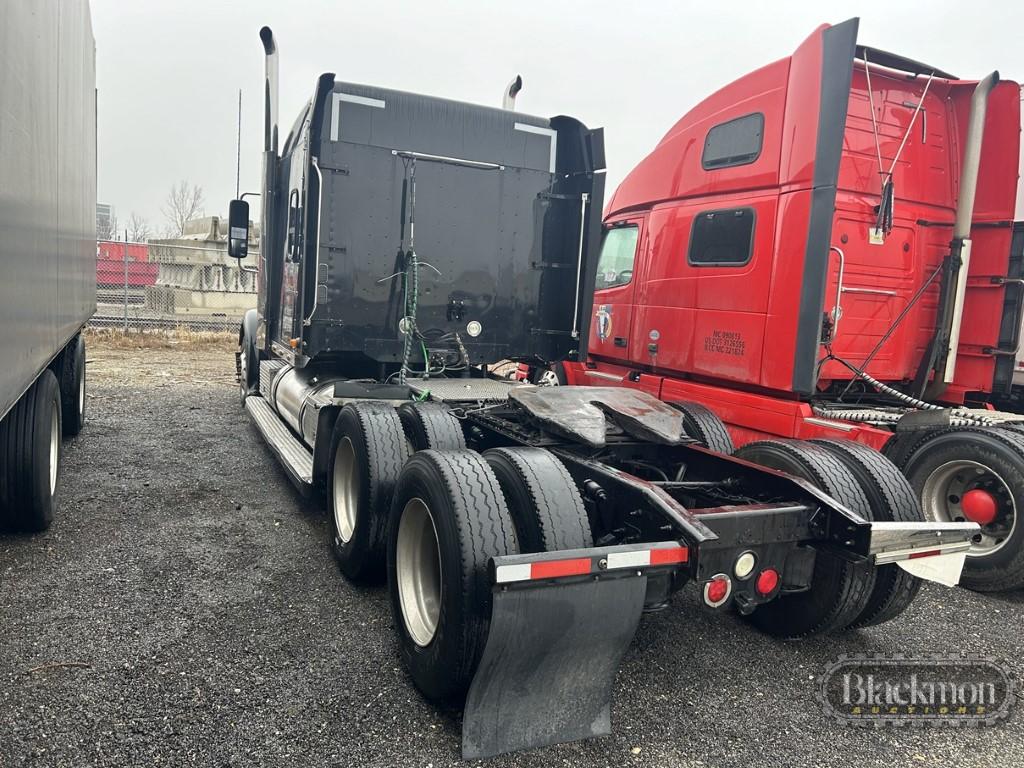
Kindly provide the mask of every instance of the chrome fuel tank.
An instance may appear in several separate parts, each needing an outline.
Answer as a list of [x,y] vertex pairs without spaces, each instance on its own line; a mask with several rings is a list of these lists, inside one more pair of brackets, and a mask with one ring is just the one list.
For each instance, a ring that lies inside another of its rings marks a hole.
[[342,376],[332,375],[310,368],[296,368],[286,365],[277,372],[270,387],[270,401],[283,420],[312,448],[315,439],[316,419],[307,419],[303,417],[307,412],[315,413],[324,400],[330,401],[333,397],[333,387],[336,382],[343,380]]

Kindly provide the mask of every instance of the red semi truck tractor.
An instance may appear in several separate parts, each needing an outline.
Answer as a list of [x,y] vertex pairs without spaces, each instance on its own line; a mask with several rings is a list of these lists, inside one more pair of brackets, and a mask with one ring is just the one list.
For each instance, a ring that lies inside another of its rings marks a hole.
[[554,366],[544,378],[571,384],[619,385],[651,392],[663,400],[696,402],[711,445],[777,465],[777,438],[828,441],[831,451],[864,454],[862,445],[881,451],[901,467],[931,520],[979,522],[961,583],[978,590],[1010,589],[1024,585],[1024,423],[992,406],[1011,391],[1024,297],[1024,223],[1015,219],[1019,176],[1021,89],[994,72],[979,80],[964,80],[935,67],[857,43],[858,20],[818,28],[792,55],[748,74],[708,97],[680,119],[622,183],[606,207],[587,358]]

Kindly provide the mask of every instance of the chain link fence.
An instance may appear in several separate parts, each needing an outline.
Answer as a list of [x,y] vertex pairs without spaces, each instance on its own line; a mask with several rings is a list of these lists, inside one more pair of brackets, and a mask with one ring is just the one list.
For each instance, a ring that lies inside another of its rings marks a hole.
[[226,240],[219,233],[220,221],[214,218],[197,222],[180,238],[154,240],[144,243],[117,241],[97,241],[97,312],[89,323],[92,328],[119,329],[124,331],[181,330],[222,333],[236,332],[242,317],[247,310],[256,306],[256,272],[255,267],[258,245],[250,244],[250,258],[240,262],[227,256]]

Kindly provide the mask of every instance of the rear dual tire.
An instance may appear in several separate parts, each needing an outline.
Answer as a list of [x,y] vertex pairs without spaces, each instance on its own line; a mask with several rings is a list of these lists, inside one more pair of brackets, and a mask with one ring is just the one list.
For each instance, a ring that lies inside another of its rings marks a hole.
[[682,413],[685,435],[697,441],[700,445],[713,451],[727,455],[731,455],[735,451],[735,446],[723,421],[713,412],[705,406],[698,403],[686,401],[672,401],[667,403]]
[[590,528],[580,496],[567,470],[555,456],[540,448],[499,448],[481,454],[468,450],[442,451],[430,449],[417,452],[407,463],[396,486],[389,525],[388,568],[392,607],[403,661],[418,688],[430,699],[453,703],[462,702],[487,644],[493,597],[487,567],[491,556],[581,548],[593,545]]
[[[857,621],[867,608],[873,592],[876,576],[874,567],[865,562],[854,563],[820,550],[816,554],[810,588],[806,591],[784,594],[756,608],[747,618],[752,624],[768,634],[781,638],[794,639],[844,629]],[[859,482],[842,461],[824,447],[799,440],[768,440],[749,443],[735,452],[737,457],[794,475],[808,481],[854,512],[867,519],[872,518],[869,502]]]
[[400,655],[416,686],[430,699],[457,704],[464,698],[483,653],[489,629],[492,598],[486,563],[490,557],[518,553],[514,526],[497,479],[482,456],[472,451],[439,451],[430,449],[417,452],[407,463],[399,479],[392,504],[387,549],[387,563],[392,609],[399,636]]
[[86,349],[83,335],[79,333],[66,347],[62,356],[59,368],[62,420],[62,434],[66,437],[78,436],[84,426],[86,405]]
[[[888,522],[925,522],[918,498],[908,481],[895,465],[880,453],[867,446],[848,440],[813,440],[814,444],[821,446],[835,455],[857,479],[866,496],[871,512],[871,519]],[[867,604],[856,620],[850,626],[854,628],[872,626],[891,620],[905,611],[916,597],[921,587],[921,580],[894,564],[886,564],[876,568],[875,584]]]
[[35,532],[46,530],[53,520],[61,459],[62,415],[62,398],[57,379],[51,370],[46,369],[0,422],[0,527],[12,531]]
[[409,452],[400,420],[394,408],[387,404],[361,402],[345,406],[339,414],[332,436],[329,506],[333,553],[342,573],[353,581],[367,583],[380,582],[385,574],[385,550],[387,525],[394,488]]

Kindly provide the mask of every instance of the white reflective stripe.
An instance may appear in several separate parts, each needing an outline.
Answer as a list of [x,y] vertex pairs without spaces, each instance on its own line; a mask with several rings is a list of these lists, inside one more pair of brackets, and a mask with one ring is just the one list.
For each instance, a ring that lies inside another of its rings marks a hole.
[[496,569],[495,579],[497,583],[505,583],[529,580],[531,579],[531,564],[527,563],[526,564],[506,565],[498,566]]
[[607,557],[607,569],[641,567],[649,566],[651,561],[651,554],[650,550],[639,550],[641,551],[610,553]]
[[518,122],[514,124],[514,129],[519,131],[548,136],[550,141],[549,169],[550,173],[554,173],[556,168],[557,131],[547,128]]
[[338,141],[340,134],[340,103],[345,102],[383,109],[386,105],[384,100],[343,93],[333,93],[331,128],[331,141]]

